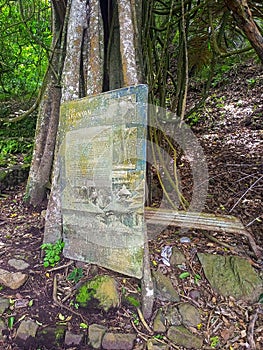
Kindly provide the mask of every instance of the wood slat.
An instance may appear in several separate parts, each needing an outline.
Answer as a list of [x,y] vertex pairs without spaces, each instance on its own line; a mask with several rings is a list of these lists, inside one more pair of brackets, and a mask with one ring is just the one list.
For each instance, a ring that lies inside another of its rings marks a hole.
[[178,212],[171,210],[159,209],[161,208],[155,209],[146,206],[145,211],[145,219],[147,225],[162,225],[173,226],[192,229],[199,229],[206,230],[227,232],[234,233],[241,233],[246,234],[247,231],[239,219],[233,216],[209,214],[207,213],[201,213],[178,211]]

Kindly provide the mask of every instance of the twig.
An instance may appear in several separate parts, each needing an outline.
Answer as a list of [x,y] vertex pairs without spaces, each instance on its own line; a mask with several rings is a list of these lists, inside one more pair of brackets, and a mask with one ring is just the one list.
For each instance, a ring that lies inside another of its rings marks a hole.
[[238,252],[238,250],[234,247],[223,242],[222,242],[209,234],[207,232],[203,232],[204,235],[210,240],[214,242],[227,248],[231,250],[235,250],[233,251]]
[[145,320],[145,319],[140,309],[138,307],[137,309],[138,315],[143,325],[151,335],[154,333],[152,329],[150,328]]
[[145,341],[147,342],[147,341],[150,336],[138,330],[138,329],[135,325],[133,321],[131,321],[131,323],[134,329],[139,336],[140,337]]
[[80,317],[84,323],[88,323],[88,322],[83,316],[83,315],[75,311],[69,307],[65,305],[62,304],[57,298],[57,276],[55,273],[53,280],[53,292],[52,294],[54,303],[58,306],[65,309],[70,312]]
[[70,262],[64,265],[55,267],[51,269],[47,270],[47,272],[51,272],[60,270],[66,268],[70,266],[75,262],[71,261]]
[[248,342],[251,350],[256,350],[256,345],[254,339],[254,331],[255,323],[258,317],[259,309],[259,307],[258,307],[255,312],[254,315],[251,316],[251,319],[248,326],[247,337]]
[[263,179],[263,175],[257,179],[243,194],[234,205],[230,210],[229,212],[231,213],[233,210],[245,196],[255,185],[258,182],[262,179]]

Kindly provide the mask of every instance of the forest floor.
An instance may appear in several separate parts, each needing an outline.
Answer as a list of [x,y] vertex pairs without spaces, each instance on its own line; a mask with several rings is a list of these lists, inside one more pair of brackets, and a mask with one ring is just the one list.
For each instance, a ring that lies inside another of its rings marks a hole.
[[[202,147],[206,156],[209,173],[208,194],[204,212],[228,215],[233,215],[239,218],[252,235],[258,247],[263,247],[263,158],[263,69],[251,63],[230,71],[212,91],[203,111],[199,116],[192,128]],[[122,332],[133,332],[135,326],[138,332],[138,343],[136,349],[143,349],[143,343],[148,336],[145,327],[136,317],[136,308],[122,303],[118,308],[108,312],[92,311],[74,307],[73,282],[67,278],[76,266],[82,268],[84,275],[88,273],[90,267],[84,264],[78,264],[63,257],[54,269],[43,268],[43,252],[40,247],[43,239],[44,219],[41,213],[44,208],[33,208],[25,204],[23,200],[25,184],[3,190],[0,196],[1,209],[0,218],[0,268],[10,270],[9,259],[23,259],[29,264],[25,271],[29,276],[27,282],[17,290],[1,287],[0,297],[10,299],[10,308],[3,316],[8,324],[2,349],[19,349],[14,341],[16,331],[21,321],[26,317],[36,320],[41,327],[63,323],[70,329],[79,332],[87,332],[79,326],[82,322],[89,324],[97,323]],[[260,305],[236,301],[230,297],[222,297],[213,291],[206,280],[195,252],[226,254],[237,254],[248,259],[262,277],[263,259],[255,257],[246,237],[239,234],[216,232],[209,232],[218,242],[211,241],[201,230],[190,230],[184,234],[190,238],[190,244],[180,243],[180,235],[175,228],[169,227],[149,242],[151,269],[161,268],[166,275],[176,275],[172,268],[162,264],[160,253],[163,247],[167,245],[178,247],[188,257],[187,267],[192,273],[200,275],[201,279],[196,285],[189,279],[177,279],[176,289],[185,296],[185,300],[191,301],[190,291],[194,288],[199,293],[198,304],[203,311],[202,328],[198,331],[205,339],[204,349],[218,348],[223,349],[252,349],[247,337],[253,337],[258,349],[263,348],[263,316],[262,311],[258,313],[251,332],[251,319]],[[129,290],[139,298],[139,281],[113,273],[97,267],[96,273],[110,273],[118,280],[120,290]],[[66,308],[57,305],[54,299],[54,275],[58,280],[57,298]],[[155,301],[153,315],[159,307],[169,308],[168,302]],[[221,242],[238,249],[238,254],[224,247]],[[152,328],[152,319],[147,324]],[[193,99],[195,92],[190,92]],[[187,183],[184,191],[188,192]],[[87,344],[83,349],[89,349]],[[46,346],[41,349],[50,349]]]

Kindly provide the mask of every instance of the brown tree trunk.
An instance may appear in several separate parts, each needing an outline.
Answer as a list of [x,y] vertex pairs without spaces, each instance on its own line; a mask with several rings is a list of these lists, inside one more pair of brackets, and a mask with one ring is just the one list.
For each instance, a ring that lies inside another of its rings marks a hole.
[[263,37],[258,28],[254,20],[250,9],[248,5],[247,0],[224,0],[227,7],[231,12],[239,27],[245,34],[250,42],[252,46],[255,50],[261,61],[263,64]]
[[48,70],[46,80],[47,81],[39,109],[35,140],[35,144],[25,198],[27,199],[29,203],[35,206],[41,204],[45,197],[47,188],[51,180],[50,176],[52,167],[58,127],[59,113],[61,95],[61,91],[59,79],[59,75],[61,58],[61,39],[62,29],[64,22],[65,12],[65,8],[60,6],[59,9],[59,13],[54,10],[53,23],[53,38],[51,48],[50,64]]

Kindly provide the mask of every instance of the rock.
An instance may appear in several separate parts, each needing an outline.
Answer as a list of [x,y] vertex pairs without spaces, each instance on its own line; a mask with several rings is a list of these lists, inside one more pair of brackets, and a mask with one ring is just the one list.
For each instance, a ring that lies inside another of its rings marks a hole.
[[84,335],[85,334],[75,334],[69,331],[66,331],[65,338],[65,345],[68,346],[80,346],[83,341]]
[[201,349],[201,348],[203,344],[203,339],[193,334],[183,326],[182,325],[180,326],[172,326],[168,329],[167,336],[169,339],[177,345],[180,346],[187,348],[194,349]]
[[156,297],[163,301],[167,301],[176,302],[180,300],[178,293],[176,292],[170,279],[170,278],[164,275],[159,271],[153,271],[154,283],[155,285]]
[[101,275],[95,277],[88,281],[80,287],[78,291],[76,296],[76,300],[80,305],[84,307],[86,306],[95,299],[99,302],[99,307],[103,309],[104,311],[108,311],[111,307],[118,307],[120,298],[118,293],[117,284],[114,278],[110,276],[106,275]]
[[89,326],[88,331],[89,342],[91,346],[95,349],[99,349],[101,348],[102,340],[103,337],[107,329],[107,328],[101,325],[95,324],[93,324]]
[[52,349],[60,349],[62,344],[63,344],[66,328],[63,326],[58,326],[54,327],[50,326],[37,331],[37,340],[39,347],[43,346],[44,348],[48,343],[49,348]]
[[38,326],[34,320],[30,319],[24,319],[20,324],[17,330],[16,338],[17,338],[25,342],[31,337],[35,338],[37,332]]
[[107,332],[109,333],[105,333],[105,334],[102,341],[102,347],[107,350],[131,350],[133,349],[133,345],[136,338],[136,334],[127,334],[115,333]]
[[153,328],[154,332],[160,333],[164,333],[166,331],[166,327],[165,322],[166,322],[165,318],[161,309],[159,309],[154,319],[153,324]]
[[27,269],[30,265],[28,263],[21,259],[9,259],[8,262],[9,265],[13,267],[17,270],[23,270]]
[[181,314],[182,318],[182,323],[186,326],[190,326],[195,327],[202,322],[201,321],[199,310],[193,306],[189,303],[183,303],[178,306],[179,313]]
[[196,289],[194,289],[189,292],[189,297],[194,300],[196,300],[200,299],[201,295],[199,291]]
[[198,257],[203,267],[205,275],[214,290],[223,296],[232,296],[237,299],[242,299],[246,301],[254,302],[258,300],[259,296],[263,291],[263,282],[246,259],[235,256],[226,256],[197,253]]
[[3,312],[9,307],[9,299],[3,298],[0,297],[0,315],[4,313]]
[[174,247],[173,246],[172,253],[172,254],[170,258],[170,263],[172,267],[174,267],[181,264],[185,263],[186,259],[184,255],[178,248]]
[[181,315],[178,310],[177,307],[170,307],[167,311],[165,315],[166,320],[168,324],[172,326],[181,325],[182,323],[182,319]]
[[7,327],[5,323],[4,320],[3,321],[0,317],[0,341],[4,339],[2,331],[3,332]]
[[0,283],[13,290],[17,289],[23,285],[26,281],[28,277],[28,275],[18,272],[13,273],[3,269],[0,269]]
[[165,344],[160,343],[162,342],[157,342],[159,341],[155,339],[148,339],[147,342],[147,350],[169,350],[169,346]]

